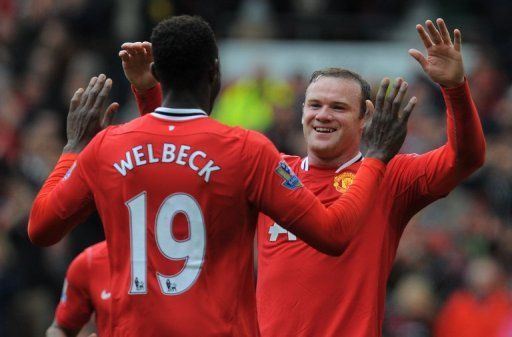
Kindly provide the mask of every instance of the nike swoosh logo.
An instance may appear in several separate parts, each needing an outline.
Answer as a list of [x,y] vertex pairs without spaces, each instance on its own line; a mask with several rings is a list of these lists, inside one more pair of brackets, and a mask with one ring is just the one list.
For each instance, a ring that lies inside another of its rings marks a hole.
[[107,290],[103,290],[101,293],[101,295],[100,295],[102,300],[106,300],[110,298],[111,297],[111,293],[106,291]]

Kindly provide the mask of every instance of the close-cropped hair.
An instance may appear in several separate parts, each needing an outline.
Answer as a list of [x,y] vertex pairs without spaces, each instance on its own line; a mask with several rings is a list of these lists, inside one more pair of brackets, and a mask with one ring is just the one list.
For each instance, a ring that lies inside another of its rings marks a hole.
[[371,100],[371,88],[369,83],[365,80],[357,73],[347,69],[341,68],[325,68],[313,72],[309,81],[308,86],[312,83],[316,81],[321,77],[329,77],[352,80],[356,82],[360,85],[361,90],[360,117],[364,117],[366,110],[366,100]]
[[194,16],[182,15],[173,17],[162,21],[153,29],[151,37],[152,49],[155,67],[156,72],[161,81],[173,88],[189,88],[204,77],[208,72],[212,70],[218,57],[218,49],[213,31],[208,23],[198,16]]

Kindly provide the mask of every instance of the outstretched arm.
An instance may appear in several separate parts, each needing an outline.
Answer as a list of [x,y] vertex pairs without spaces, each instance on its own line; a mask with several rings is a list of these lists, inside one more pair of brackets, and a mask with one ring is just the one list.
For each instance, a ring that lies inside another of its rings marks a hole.
[[119,52],[119,56],[121,59],[124,72],[126,77],[131,84],[132,91],[134,94],[140,114],[143,115],[152,112],[161,105],[162,99],[162,94],[159,82],[156,80],[151,71],[151,66],[153,59],[151,48],[151,43],[146,42],[123,43]]
[[453,43],[444,20],[436,19],[437,26],[430,20],[426,20],[426,29],[421,25],[416,26],[417,31],[427,51],[427,57],[415,49],[409,50],[409,54],[416,59],[430,79],[440,85],[447,109],[447,145],[429,153],[424,157],[429,189],[430,193],[438,195],[446,194],[465,178],[477,169],[483,165],[485,154],[485,143],[483,131],[476,107],[472,99],[468,84],[464,74],[463,60],[461,50],[461,32],[456,28],[453,33]]
[[[79,175],[80,168],[76,161],[79,154],[99,131],[111,124],[114,113],[119,107],[118,103],[113,103],[105,109],[107,99],[113,82],[103,74],[97,77],[93,77],[85,91],[81,88],[76,91],[71,101],[67,121],[67,135],[68,141],[56,166],[45,182],[33,203],[28,226],[28,234],[31,241],[36,244],[46,246],[56,243],[75,225],[82,221],[91,213],[94,208],[90,191],[86,183]],[[64,199],[67,204],[74,204],[74,209],[61,206]]]

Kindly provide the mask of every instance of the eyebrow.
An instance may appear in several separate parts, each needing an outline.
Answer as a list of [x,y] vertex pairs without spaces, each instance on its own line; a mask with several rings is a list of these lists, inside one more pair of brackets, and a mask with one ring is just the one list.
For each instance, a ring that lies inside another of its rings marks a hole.
[[[337,105],[346,106],[350,106],[347,102],[339,101],[333,101],[332,103],[331,101],[329,105]],[[310,98],[305,101],[306,105],[308,103],[320,103],[322,100],[314,98]]]

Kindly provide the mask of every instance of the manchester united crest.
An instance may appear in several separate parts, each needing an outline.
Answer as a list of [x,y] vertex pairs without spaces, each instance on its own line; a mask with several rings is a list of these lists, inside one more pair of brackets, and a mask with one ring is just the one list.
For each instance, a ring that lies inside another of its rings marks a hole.
[[336,189],[337,191],[341,193],[345,193],[348,189],[351,184],[352,184],[355,177],[355,174],[351,172],[344,172],[334,177],[334,180],[333,185]]

